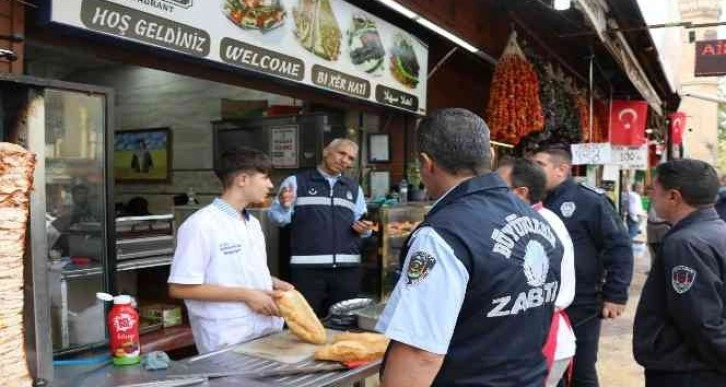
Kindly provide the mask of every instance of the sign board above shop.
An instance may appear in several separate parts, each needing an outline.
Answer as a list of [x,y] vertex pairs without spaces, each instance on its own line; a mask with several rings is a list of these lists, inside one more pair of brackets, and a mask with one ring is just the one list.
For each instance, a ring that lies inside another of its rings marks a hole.
[[726,75],[726,40],[710,40],[706,41],[697,41],[695,48],[695,56],[696,56],[694,69],[696,77],[702,77]]
[[409,33],[341,0],[262,0],[256,1],[212,0],[51,0],[50,22],[61,24],[175,52],[259,73],[423,115],[426,111],[428,47]]

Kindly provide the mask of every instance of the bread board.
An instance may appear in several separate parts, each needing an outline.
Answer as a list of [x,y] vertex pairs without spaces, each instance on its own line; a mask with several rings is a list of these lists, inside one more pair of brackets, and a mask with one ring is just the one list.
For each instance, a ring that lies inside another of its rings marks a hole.
[[[257,339],[243,344],[234,349],[234,352],[241,354],[270,360],[287,364],[295,364],[312,358],[314,353],[320,346],[304,342],[296,337],[288,329],[284,331]],[[326,329],[328,342],[332,342],[332,338],[337,334],[342,333],[341,331]]]

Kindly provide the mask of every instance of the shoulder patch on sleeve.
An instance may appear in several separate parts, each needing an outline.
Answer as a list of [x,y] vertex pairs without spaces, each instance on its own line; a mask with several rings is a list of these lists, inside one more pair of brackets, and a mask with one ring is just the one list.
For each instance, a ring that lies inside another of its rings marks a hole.
[[424,281],[436,264],[436,258],[430,254],[422,251],[418,251],[412,255],[406,270],[407,280],[407,285],[416,285]]
[[604,195],[605,193],[605,191],[603,189],[596,187],[584,182],[580,182],[582,183],[579,183],[579,186],[583,188],[598,194],[600,195]]
[[672,281],[672,285],[675,292],[679,294],[683,294],[687,292],[692,286],[695,281],[697,273],[694,269],[686,266],[679,265],[673,268],[671,273]]

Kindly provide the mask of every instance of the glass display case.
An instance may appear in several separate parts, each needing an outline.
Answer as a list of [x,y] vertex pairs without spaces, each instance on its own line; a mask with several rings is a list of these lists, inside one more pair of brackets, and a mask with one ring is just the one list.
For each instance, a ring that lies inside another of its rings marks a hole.
[[431,203],[427,202],[412,202],[406,205],[401,205],[380,208],[378,212],[379,221],[380,249],[381,266],[380,275],[381,290],[380,291],[381,299],[386,300],[395,286],[400,274],[400,266],[399,257],[401,249],[404,245],[412,230],[416,228],[423,220],[425,215],[431,207]]

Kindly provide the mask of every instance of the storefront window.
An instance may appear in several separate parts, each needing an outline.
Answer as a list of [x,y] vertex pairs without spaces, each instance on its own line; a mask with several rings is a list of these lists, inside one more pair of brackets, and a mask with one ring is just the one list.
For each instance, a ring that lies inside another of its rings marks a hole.
[[45,135],[46,175],[45,189],[47,208],[48,244],[50,264],[50,290],[54,348],[60,350],[97,343],[105,339],[102,305],[95,300],[95,293],[103,290],[102,269],[106,254],[105,211],[104,135],[105,131],[105,96],[57,90],[47,90],[45,94],[46,131]]

